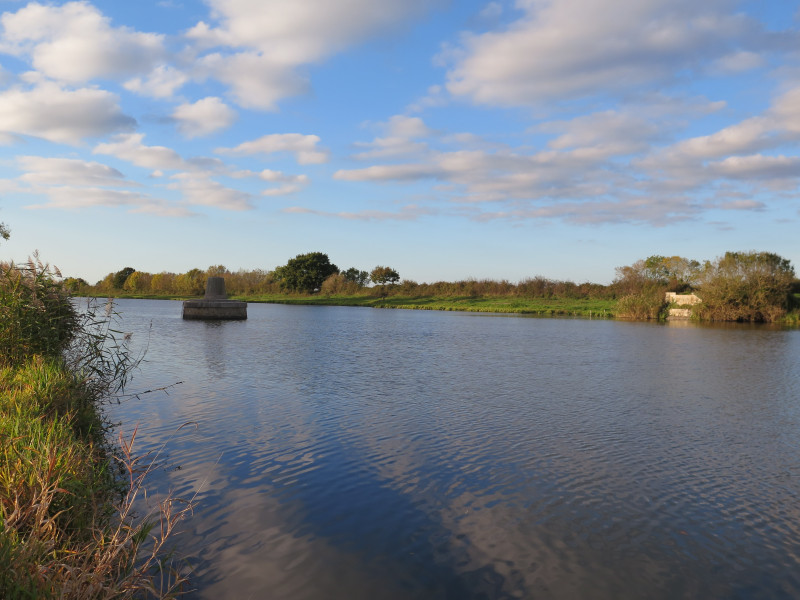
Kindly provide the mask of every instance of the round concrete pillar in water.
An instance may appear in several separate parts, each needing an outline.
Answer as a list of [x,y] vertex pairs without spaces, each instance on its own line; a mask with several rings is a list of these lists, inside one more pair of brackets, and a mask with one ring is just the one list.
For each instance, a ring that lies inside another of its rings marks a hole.
[[225,281],[223,277],[209,277],[206,284],[205,299],[226,299],[227,295],[225,289]]

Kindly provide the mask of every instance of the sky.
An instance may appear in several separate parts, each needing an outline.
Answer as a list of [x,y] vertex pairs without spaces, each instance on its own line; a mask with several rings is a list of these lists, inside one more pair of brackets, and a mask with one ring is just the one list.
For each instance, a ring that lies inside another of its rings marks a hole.
[[65,274],[94,282],[127,266],[152,273],[222,265],[230,269],[273,269],[300,253],[323,251],[342,269],[389,265],[404,278],[420,282],[474,278],[520,280],[533,276],[608,283],[618,267],[655,254],[711,260],[727,251],[764,250],[780,254],[800,269],[800,2],[792,0],[449,0],[211,0],[31,2],[0,0],[0,220],[11,228],[11,239],[0,243],[0,259],[25,260],[34,250]]

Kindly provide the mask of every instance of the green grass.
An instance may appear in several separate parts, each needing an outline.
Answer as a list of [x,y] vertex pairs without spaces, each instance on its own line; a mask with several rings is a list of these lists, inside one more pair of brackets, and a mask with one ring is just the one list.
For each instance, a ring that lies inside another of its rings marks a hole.
[[[187,509],[173,508],[174,499],[166,499],[154,515],[134,520],[131,510],[149,468],[139,466],[132,452],[132,439],[111,444],[99,404],[124,384],[128,372],[136,363],[110,326],[112,317],[89,306],[82,312],[77,311],[55,272],[35,257],[23,266],[0,264],[0,598],[7,600],[175,597],[184,578],[160,559],[166,538]],[[155,520],[161,527],[152,529]]]
[[396,296],[379,297],[373,296],[293,296],[274,294],[257,296],[236,296],[235,299],[256,302],[305,305],[326,305],[454,311],[529,314],[547,316],[613,317],[616,302],[612,300],[545,298],[502,297],[418,297]]

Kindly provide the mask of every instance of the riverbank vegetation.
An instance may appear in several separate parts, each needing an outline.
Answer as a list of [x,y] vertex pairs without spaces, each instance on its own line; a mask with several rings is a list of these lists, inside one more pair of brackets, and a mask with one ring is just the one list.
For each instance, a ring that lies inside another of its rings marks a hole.
[[125,338],[112,329],[113,315],[94,305],[78,311],[57,271],[35,258],[24,265],[0,264],[0,487],[0,599],[91,599],[96,598],[175,597],[186,579],[163,559],[166,539],[189,506],[174,499],[164,500],[154,515],[137,517],[131,512],[147,471],[132,451],[133,438],[110,443],[109,426],[102,415],[101,404],[121,391],[136,361],[129,353]]
[[68,279],[67,283],[76,295],[154,298],[191,298],[203,295],[206,279],[211,276],[224,277],[230,298],[255,302],[339,305],[519,313],[549,315],[596,316],[638,319],[663,319],[670,307],[665,297],[666,292],[695,293],[704,300],[692,309],[693,318],[707,320],[759,321],[797,323],[800,319],[800,304],[794,294],[800,294],[800,284],[789,261],[769,252],[729,252],[719,258],[702,262],[678,256],[652,256],[616,269],[616,277],[610,284],[580,283],[537,276],[519,281],[476,279],[422,283],[402,278],[395,268],[379,265],[369,271],[356,267],[340,270],[323,252],[299,255],[273,270],[231,271],[220,265],[179,274],[165,272],[153,274],[127,267],[92,285],[80,279]]

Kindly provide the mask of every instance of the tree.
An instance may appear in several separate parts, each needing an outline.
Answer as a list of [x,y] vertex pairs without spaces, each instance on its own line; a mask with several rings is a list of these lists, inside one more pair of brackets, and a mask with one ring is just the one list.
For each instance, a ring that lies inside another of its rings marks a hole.
[[707,262],[700,277],[700,288],[698,294],[703,301],[698,310],[703,318],[715,320],[762,321],[775,321],[785,314],[791,303],[791,291],[795,276],[795,271],[789,260],[773,253],[753,251],[749,252],[729,252],[712,262]]
[[10,236],[10,230],[6,224],[4,223],[0,223],[0,238],[5,239],[3,240],[8,240]]
[[134,271],[127,279],[124,285],[124,290],[135,293],[146,292],[150,290],[152,275],[146,272]]
[[175,279],[175,286],[178,292],[182,295],[196,296],[205,294],[206,276],[204,272],[194,267],[185,273],[178,275]]
[[123,289],[125,283],[130,275],[137,270],[131,267],[130,267],[126,267],[121,270],[115,273],[112,278],[111,283],[114,289]]
[[375,283],[381,285],[388,283],[392,285],[396,284],[399,281],[400,277],[397,271],[389,267],[381,266],[377,266],[370,272],[370,279]]
[[209,266],[205,273],[208,277],[217,276],[222,276],[230,274],[230,271],[223,265],[215,265],[213,266]]
[[339,272],[338,266],[331,263],[327,255],[318,251],[299,255],[289,260],[286,265],[276,268],[274,274],[283,289],[307,293],[313,293],[319,290],[327,277]]
[[69,277],[64,279],[63,284],[66,289],[73,295],[82,295],[86,293],[88,288],[90,287],[87,281],[82,278]]
[[366,271],[360,270],[354,267],[352,267],[340,273],[346,281],[354,283],[360,287],[363,287],[369,281],[370,277]]
[[660,294],[664,291],[682,292],[692,288],[696,284],[702,266],[698,261],[678,256],[666,257],[658,255],[653,255],[643,260],[639,260],[631,265],[617,268],[614,285],[620,295],[648,293]]

